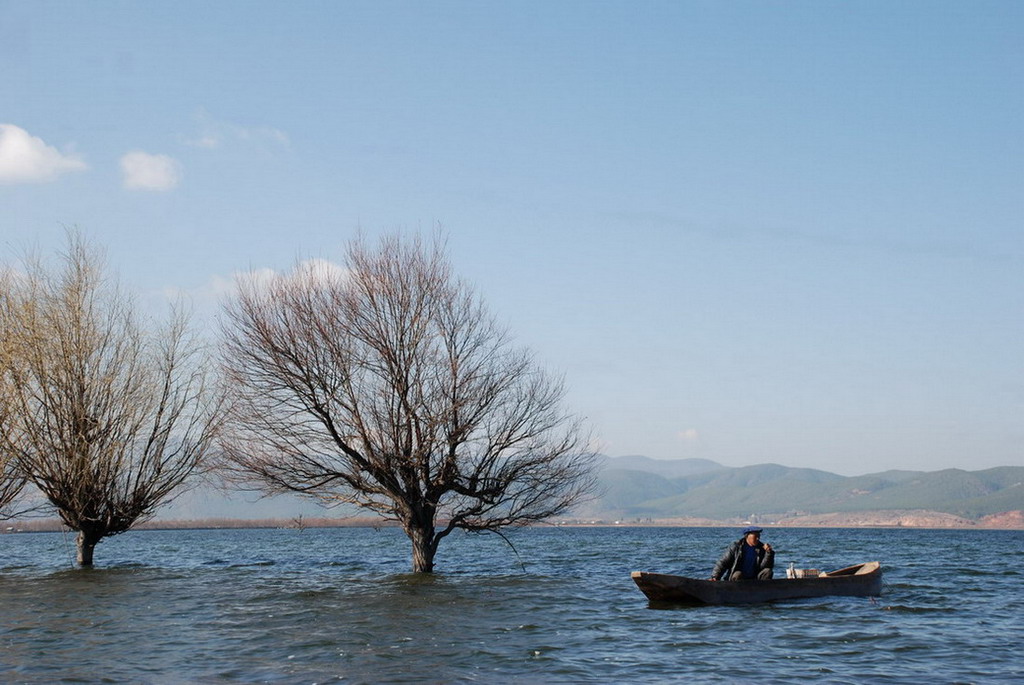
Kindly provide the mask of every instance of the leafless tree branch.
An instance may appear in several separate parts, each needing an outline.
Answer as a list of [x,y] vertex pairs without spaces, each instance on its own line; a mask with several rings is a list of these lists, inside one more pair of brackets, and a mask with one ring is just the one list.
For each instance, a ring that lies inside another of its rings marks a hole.
[[357,239],[348,247],[345,276],[299,268],[268,283],[251,280],[241,283],[237,297],[225,307],[223,370],[232,394],[222,451],[235,473],[256,482],[269,492],[292,491],[361,506],[400,522],[413,542],[414,571],[430,571],[439,541],[455,529],[493,530],[550,518],[583,499],[593,486],[592,457],[578,421],[563,411],[564,385],[543,372],[530,354],[514,347],[471,288],[454,277],[440,240],[428,246],[419,239],[385,238],[375,251]]
[[[0,519],[12,518],[17,513],[14,508],[14,504],[22,491],[26,481],[24,475],[18,467],[14,454],[0,445]],[[9,425],[12,419],[12,389],[6,374],[0,374],[0,426]],[[0,327],[0,368],[7,368],[13,361],[14,357],[13,336],[14,330],[2,320]],[[0,298],[6,299],[14,286],[15,275],[6,269],[0,272]]]
[[104,537],[124,532],[179,492],[208,455],[223,416],[219,395],[207,370],[200,343],[189,334],[185,313],[175,308],[169,322],[159,330],[147,331],[135,312],[132,301],[105,275],[102,257],[77,234],[71,234],[61,269],[50,269],[39,257],[26,258],[24,275],[3,293],[0,312],[9,352],[1,368],[5,404],[0,425],[0,451],[13,457],[19,471],[44,494],[68,527],[79,532],[79,564],[91,565],[94,545]]

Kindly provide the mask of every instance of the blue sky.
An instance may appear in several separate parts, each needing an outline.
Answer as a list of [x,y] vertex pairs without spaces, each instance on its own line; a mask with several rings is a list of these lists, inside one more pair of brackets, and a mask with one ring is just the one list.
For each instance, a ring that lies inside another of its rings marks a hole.
[[551,369],[566,375],[570,407],[587,417],[605,454],[704,458],[732,466],[771,462],[854,475],[889,469],[982,468],[1024,464],[1024,4],[1016,2],[164,2],[0,2],[0,257],[10,262],[31,245],[53,252],[73,225],[107,248],[110,263],[148,306],[177,291],[190,296],[200,317],[209,316],[233,274],[251,269],[288,269],[298,258],[340,259],[344,243],[357,233],[444,228],[456,270],[478,288],[496,315]]

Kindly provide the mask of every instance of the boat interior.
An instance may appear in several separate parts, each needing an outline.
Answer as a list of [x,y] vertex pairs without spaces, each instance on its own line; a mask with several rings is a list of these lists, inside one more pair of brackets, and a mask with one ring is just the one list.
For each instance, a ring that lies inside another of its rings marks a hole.
[[821,576],[828,577],[859,575],[863,575],[871,572],[878,567],[878,562],[867,562],[869,563],[860,564],[821,574]]

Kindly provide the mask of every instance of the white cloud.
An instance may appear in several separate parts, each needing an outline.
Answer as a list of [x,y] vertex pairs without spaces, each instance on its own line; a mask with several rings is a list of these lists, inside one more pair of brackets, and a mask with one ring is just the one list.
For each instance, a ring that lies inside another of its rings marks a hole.
[[224,294],[233,296],[237,292],[240,287],[250,287],[255,291],[259,292],[268,290],[272,283],[277,279],[285,277],[285,275],[269,268],[263,268],[261,269],[255,269],[244,272],[235,272],[232,276],[228,289]]
[[699,432],[695,429],[691,428],[678,432],[678,438],[686,442],[691,442],[696,441],[699,437]]
[[324,259],[309,259],[298,264],[292,274],[307,276],[325,283],[343,281],[346,277],[349,271],[343,267]]
[[[229,288],[225,288],[222,292],[230,295],[241,284],[252,287],[258,290],[266,290],[276,281],[310,281],[325,285],[335,284],[343,281],[347,278],[349,271],[344,267],[325,259],[313,258],[296,263],[290,271],[280,272],[270,268],[254,269],[244,272],[236,272],[233,276],[233,285]],[[221,282],[225,280],[216,276],[215,281]]]
[[179,163],[174,159],[166,155],[152,154],[140,151],[132,151],[121,157],[120,164],[123,176],[123,187],[127,189],[140,190],[167,191],[177,186],[181,177],[181,168]]
[[197,147],[208,149],[213,149],[219,147],[221,143],[220,139],[216,135],[208,134],[195,139],[191,139],[187,141],[188,144]]
[[195,117],[199,125],[200,133],[196,136],[185,141],[188,145],[206,149],[213,149],[221,147],[227,141],[238,141],[250,144],[270,144],[286,147],[290,146],[290,139],[287,133],[278,129],[266,126],[250,127],[242,126],[228,122],[215,120],[205,109],[200,109]]
[[192,289],[181,288],[174,286],[168,286],[159,291],[163,298],[170,302],[183,301],[196,308],[203,311],[215,309],[222,299],[234,295],[236,289],[235,280],[214,274],[208,282]]
[[89,167],[79,158],[72,154],[64,154],[37,137],[32,136],[22,128],[11,124],[0,124],[0,184],[35,183],[52,181],[64,173],[84,170]]
[[169,286],[156,291],[151,291],[147,297],[154,312],[159,310],[169,302],[183,302],[199,319],[211,321],[223,303],[236,296],[240,287],[249,287],[258,292],[268,290],[275,280],[310,277],[322,283],[327,284],[344,280],[349,272],[344,267],[323,259],[310,259],[298,263],[290,272],[280,272],[270,268],[262,268],[234,273],[230,276],[212,275],[208,281],[194,288],[184,288]]

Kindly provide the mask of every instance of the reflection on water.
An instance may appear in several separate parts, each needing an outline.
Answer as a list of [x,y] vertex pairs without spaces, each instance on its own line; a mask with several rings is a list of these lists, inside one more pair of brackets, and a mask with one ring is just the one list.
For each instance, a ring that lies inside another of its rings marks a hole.
[[0,535],[0,681],[79,682],[445,682],[468,681],[573,682],[786,680],[1008,682],[1024,677],[1018,654],[1024,638],[1024,533],[1018,531],[768,530],[765,537],[777,549],[777,564],[834,568],[878,558],[886,570],[886,591],[881,598],[818,598],[757,606],[651,609],[629,578],[630,570],[645,570],[703,576],[736,532],[724,529],[620,528],[537,528],[510,533],[521,560],[496,536],[456,535],[443,542],[435,576],[409,575],[409,544],[397,529],[338,529],[133,532],[104,541],[98,548],[96,569],[72,569],[74,540],[60,534]]

